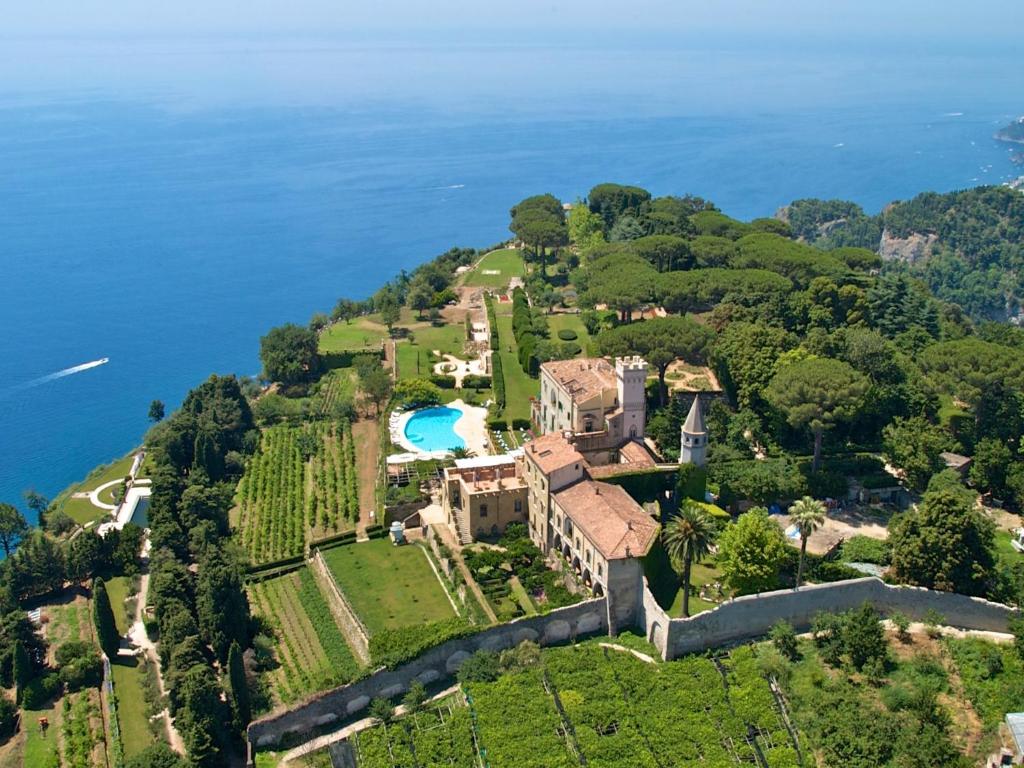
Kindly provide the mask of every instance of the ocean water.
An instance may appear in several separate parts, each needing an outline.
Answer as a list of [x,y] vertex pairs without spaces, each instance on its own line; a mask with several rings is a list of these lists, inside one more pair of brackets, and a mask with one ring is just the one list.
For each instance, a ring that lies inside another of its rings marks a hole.
[[656,194],[699,193],[737,217],[763,216],[797,197],[844,197],[874,211],[896,197],[1002,181],[1013,175],[1006,148],[990,139],[995,129],[1023,110],[1024,76],[1013,51],[895,48],[883,45],[756,48],[732,45],[625,42],[613,46],[372,44],[347,42],[204,40],[7,41],[0,59],[0,500],[18,503],[26,487],[52,495],[97,464],[128,452],[145,433],[148,402],[158,397],[174,408],[187,390],[212,372],[258,373],[258,336],[283,321],[303,322],[342,296],[365,297],[384,280],[454,245],[483,246],[506,238],[508,208],[527,194],[550,191],[569,201],[607,180],[641,184]]

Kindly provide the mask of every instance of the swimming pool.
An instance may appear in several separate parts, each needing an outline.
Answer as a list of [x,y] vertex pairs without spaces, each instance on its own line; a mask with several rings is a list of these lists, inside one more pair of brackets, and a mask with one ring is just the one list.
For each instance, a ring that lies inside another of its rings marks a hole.
[[433,407],[414,412],[404,426],[404,436],[418,450],[426,452],[450,450],[456,448],[465,448],[465,441],[454,432],[454,424],[463,415],[460,410],[447,407]]

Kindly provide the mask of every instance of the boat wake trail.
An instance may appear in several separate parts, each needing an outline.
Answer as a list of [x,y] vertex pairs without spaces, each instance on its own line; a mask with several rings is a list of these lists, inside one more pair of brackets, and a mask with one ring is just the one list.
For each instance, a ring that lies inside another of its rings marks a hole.
[[63,369],[59,371],[10,387],[7,391],[10,392],[18,391],[34,387],[69,376],[104,365],[109,362],[109,358],[104,357],[100,359]]

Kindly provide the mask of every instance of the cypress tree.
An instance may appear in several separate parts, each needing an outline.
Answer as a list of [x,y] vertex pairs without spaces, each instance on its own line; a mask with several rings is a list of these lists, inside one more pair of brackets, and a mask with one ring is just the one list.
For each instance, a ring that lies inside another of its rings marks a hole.
[[236,730],[240,732],[246,728],[251,719],[251,707],[248,686],[245,674],[242,651],[237,641],[231,644],[228,656],[228,676]]
[[99,645],[110,660],[116,657],[120,643],[120,637],[117,631],[114,616],[103,578],[98,578],[94,581],[93,590],[93,617]]
[[16,702],[20,704],[25,686],[30,682],[33,676],[33,669],[27,652],[22,642],[19,640],[14,644],[13,655],[13,677],[16,688]]

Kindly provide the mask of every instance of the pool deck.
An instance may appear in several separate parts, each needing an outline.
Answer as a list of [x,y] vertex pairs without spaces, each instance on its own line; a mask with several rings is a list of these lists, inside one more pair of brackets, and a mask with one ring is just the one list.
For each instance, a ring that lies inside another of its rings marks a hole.
[[[485,455],[489,453],[489,446],[486,427],[487,409],[466,404],[463,400],[459,399],[448,403],[446,407],[461,411],[461,416],[453,423],[453,430],[463,441],[468,451],[474,455]],[[442,458],[448,455],[449,451],[422,451],[405,436],[406,425],[415,413],[425,409],[418,409],[400,414],[398,418],[392,421],[392,441],[401,446],[414,456],[411,460],[420,460],[434,458]]]

